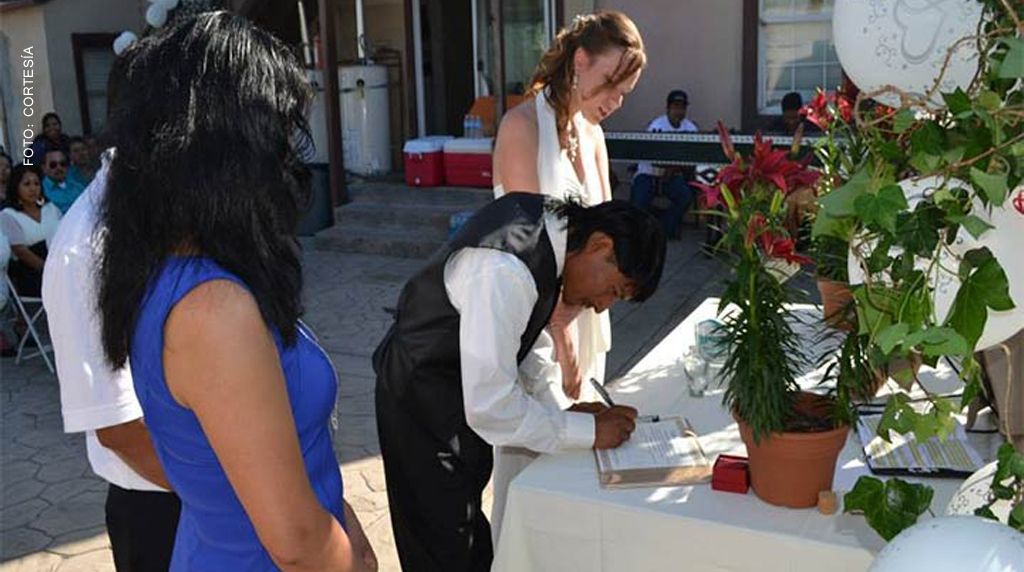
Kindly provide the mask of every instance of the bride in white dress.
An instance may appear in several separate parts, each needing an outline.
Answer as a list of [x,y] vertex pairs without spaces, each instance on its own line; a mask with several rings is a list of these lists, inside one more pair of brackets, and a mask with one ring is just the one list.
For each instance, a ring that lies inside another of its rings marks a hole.
[[[494,164],[495,197],[511,192],[534,192],[561,199],[570,198],[588,206],[611,200],[608,155],[600,122],[616,111],[637,83],[646,61],[641,36],[632,21],[621,12],[607,11],[579,17],[559,33],[552,47],[545,53],[532,80],[529,98],[504,116],[497,135]],[[604,384],[606,355],[612,345],[608,311],[597,313],[593,309],[568,307],[560,302],[546,331],[534,347],[533,355],[520,368],[520,379],[533,395],[561,409],[572,407],[593,413],[585,404],[602,401],[588,381],[591,377]],[[504,511],[505,494],[510,480],[537,456],[533,451],[513,447],[497,447],[494,471],[494,505],[491,519],[493,535],[497,540]]]

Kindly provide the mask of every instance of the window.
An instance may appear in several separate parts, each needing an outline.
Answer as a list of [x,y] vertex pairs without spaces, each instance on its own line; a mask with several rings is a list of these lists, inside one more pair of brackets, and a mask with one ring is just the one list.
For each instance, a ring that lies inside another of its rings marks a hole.
[[111,34],[72,34],[72,41],[75,64],[79,103],[82,122],[82,133],[95,134],[100,132],[105,124],[107,113],[107,84],[109,75],[116,57],[112,47],[115,36]]
[[780,114],[780,103],[785,94],[794,91],[801,93],[805,102],[811,98],[818,87],[834,91],[840,84],[842,72],[833,44],[831,19],[834,0],[758,0],[757,109],[760,115]]

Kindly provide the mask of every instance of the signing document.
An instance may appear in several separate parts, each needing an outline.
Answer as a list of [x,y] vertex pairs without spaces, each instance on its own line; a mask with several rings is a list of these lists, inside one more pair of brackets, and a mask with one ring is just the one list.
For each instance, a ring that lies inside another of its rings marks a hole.
[[691,484],[705,481],[710,477],[711,469],[710,464],[701,447],[696,435],[681,418],[672,417],[650,422],[638,422],[630,440],[616,449],[604,449],[595,451],[601,485],[610,488],[656,486]]

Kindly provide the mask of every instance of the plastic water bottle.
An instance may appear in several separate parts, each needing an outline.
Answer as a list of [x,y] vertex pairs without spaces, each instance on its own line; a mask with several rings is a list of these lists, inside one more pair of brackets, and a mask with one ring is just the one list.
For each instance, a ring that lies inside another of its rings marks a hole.
[[480,118],[474,115],[470,115],[470,137],[474,138],[478,138],[481,136],[480,131]]
[[463,124],[463,136],[468,138],[469,137],[473,137],[471,133],[472,129],[471,116],[465,114]]

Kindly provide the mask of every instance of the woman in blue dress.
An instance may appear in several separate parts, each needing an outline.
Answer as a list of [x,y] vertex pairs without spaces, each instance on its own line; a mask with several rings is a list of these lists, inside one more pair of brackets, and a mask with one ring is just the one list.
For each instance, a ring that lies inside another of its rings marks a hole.
[[98,222],[106,228],[98,298],[105,355],[115,368],[129,363],[147,427],[168,480],[183,502],[170,569],[223,571],[302,570],[375,570],[376,560],[356,517],[343,498],[341,473],[332,447],[329,422],[337,388],[334,368],[308,328],[300,322],[302,275],[294,228],[308,193],[308,177],[298,153],[309,132],[303,118],[313,93],[290,51],[269,34],[224,11],[191,17],[134,44],[116,61],[111,87],[110,137],[116,148]]

